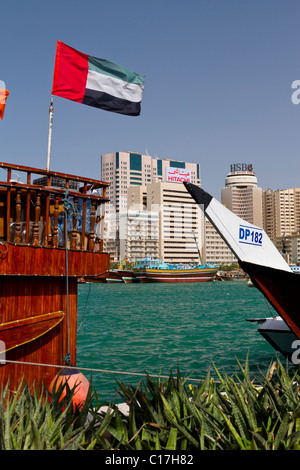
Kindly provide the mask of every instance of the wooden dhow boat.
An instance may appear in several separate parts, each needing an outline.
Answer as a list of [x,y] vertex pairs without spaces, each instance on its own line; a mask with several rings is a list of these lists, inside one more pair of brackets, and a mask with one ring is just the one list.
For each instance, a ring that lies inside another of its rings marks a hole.
[[[108,183],[92,179],[40,169],[5,163],[0,163],[0,356],[0,380],[3,385],[9,381],[9,389],[15,391],[23,377],[29,386],[41,383],[48,387],[52,379],[60,371],[53,365],[64,365],[66,358],[71,358],[72,365],[76,366],[77,297],[77,282],[79,278],[84,278],[109,269],[109,254],[103,252],[102,240],[95,239],[95,229],[97,208],[109,200],[104,196]],[[18,178],[13,178],[17,171]]]
[[160,260],[150,258],[146,258],[142,260],[137,260],[134,268],[133,269],[134,276],[142,283],[157,282],[168,283],[181,282],[208,282],[214,280],[219,267],[212,264],[202,265],[178,265],[165,263]]
[[86,283],[87,282],[97,283],[101,283],[126,282],[124,283],[136,282],[137,280],[134,275],[132,270],[118,269],[111,269],[113,270],[108,270],[102,273],[98,274],[94,276],[89,276],[85,278]]

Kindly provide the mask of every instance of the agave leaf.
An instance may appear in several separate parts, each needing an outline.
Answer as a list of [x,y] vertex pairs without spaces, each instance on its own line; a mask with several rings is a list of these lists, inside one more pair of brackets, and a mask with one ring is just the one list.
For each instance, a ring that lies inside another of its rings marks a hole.
[[273,406],[273,410],[279,418],[283,409],[284,411],[284,404],[281,398],[278,394],[273,385],[271,382],[266,382],[265,386],[265,390],[268,394],[268,398],[270,399]]
[[114,437],[122,444],[127,444],[128,442],[128,437],[127,428],[125,424],[122,420],[121,414],[120,413],[117,407],[114,407],[114,415],[113,426],[111,422],[107,429],[112,435]]
[[155,450],[162,450],[160,442],[158,430],[155,435]]
[[171,427],[169,434],[169,437],[166,445],[166,449],[169,450],[176,450],[177,448],[177,432],[178,432],[177,428]]
[[10,431],[11,419],[12,410],[11,409],[11,405],[9,401],[8,400],[3,416],[4,414],[4,446],[5,450],[12,450],[11,445],[11,435]]
[[286,413],[283,418],[281,422],[278,430],[275,437],[273,446],[274,450],[278,450],[281,444],[286,436],[288,427],[288,424],[290,420],[290,415],[287,413]]
[[235,439],[238,445],[241,450],[246,450],[246,446],[245,446],[242,438],[237,431],[234,426],[231,422],[229,418],[228,419],[224,412],[221,411],[222,415],[227,426],[234,439]]
[[232,402],[232,415],[235,419],[236,424],[238,428],[240,434],[243,440],[244,439],[245,440],[249,438],[249,435],[244,417],[240,409],[236,404],[235,402]]
[[189,440],[194,447],[199,448],[199,443],[185,427],[178,423],[177,419],[165,397],[161,394],[161,398],[164,404],[164,409],[166,417],[170,423],[173,427],[175,426],[183,435],[185,437]]
[[300,450],[300,431],[297,431],[293,433],[289,436],[289,444],[287,448],[289,450]]
[[134,407],[129,414],[129,427],[128,431],[130,436],[132,436],[129,442],[131,442],[133,439],[134,441],[135,449],[138,450],[142,450],[142,446],[139,435],[140,430],[138,430],[136,425]]
[[[249,395],[245,397],[241,392],[238,386],[233,384],[232,391],[234,388],[235,392],[235,398],[236,396],[238,402],[238,406],[241,411],[242,416],[245,416],[246,419],[248,424],[249,428],[254,431],[257,427],[257,422],[255,413],[249,405],[249,397],[250,399]],[[247,427],[244,418],[243,420],[244,422],[246,427]]]
[[263,438],[260,434],[256,432],[252,432],[252,436],[254,441],[259,449],[262,450],[271,450],[269,445],[266,439]]

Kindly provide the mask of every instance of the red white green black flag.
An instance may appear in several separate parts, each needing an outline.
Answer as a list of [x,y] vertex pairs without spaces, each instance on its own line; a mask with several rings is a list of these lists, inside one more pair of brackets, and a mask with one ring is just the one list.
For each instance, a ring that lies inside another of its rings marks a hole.
[[90,56],[76,50],[57,40],[57,45],[55,63],[52,94],[71,100],[108,111],[125,115],[138,116],[141,110],[142,95],[144,87],[144,78],[140,75],[110,61]]
[[0,117],[1,121],[3,119],[6,102],[7,98],[9,94],[9,91],[1,88],[0,91]]

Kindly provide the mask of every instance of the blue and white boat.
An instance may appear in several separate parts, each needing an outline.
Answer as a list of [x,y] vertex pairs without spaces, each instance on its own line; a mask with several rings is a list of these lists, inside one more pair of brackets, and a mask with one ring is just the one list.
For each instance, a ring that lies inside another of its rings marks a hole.
[[136,261],[136,265],[133,269],[134,276],[139,279],[139,281],[144,283],[149,282],[205,282],[213,281],[215,279],[219,266],[215,266],[214,264],[198,265],[186,265],[166,263],[159,259],[145,258],[145,259]]

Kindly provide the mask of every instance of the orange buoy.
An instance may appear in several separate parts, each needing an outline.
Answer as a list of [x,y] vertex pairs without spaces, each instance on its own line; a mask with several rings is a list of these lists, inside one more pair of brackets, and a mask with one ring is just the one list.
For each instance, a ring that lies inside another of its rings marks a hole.
[[82,409],[88,394],[89,386],[89,382],[84,375],[75,369],[64,368],[54,377],[50,384],[49,389],[50,393],[57,391],[60,385],[65,385],[67,382],[67,385],[63,388],[60,400],[66,396],[66,390],[68,384],[69,389],[71,390],[75,389],[72,401],[73,401],[73,408]]

